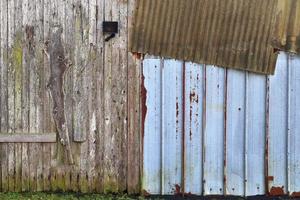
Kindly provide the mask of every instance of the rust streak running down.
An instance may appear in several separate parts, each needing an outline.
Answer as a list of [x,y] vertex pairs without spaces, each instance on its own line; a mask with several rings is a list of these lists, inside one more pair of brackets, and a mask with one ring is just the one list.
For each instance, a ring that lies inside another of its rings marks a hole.
[[144,141],[144,132],[145,122],[147,111],[147,106],[146,102],[147,98],[147,90],[144,84],[145,77],[146,76],[142,75],[141,88],[141,97],[142,113],[142,138]]

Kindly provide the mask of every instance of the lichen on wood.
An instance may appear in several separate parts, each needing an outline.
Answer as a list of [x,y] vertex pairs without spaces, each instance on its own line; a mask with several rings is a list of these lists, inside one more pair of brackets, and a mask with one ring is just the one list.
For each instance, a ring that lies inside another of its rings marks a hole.
[[53,108],[52,112],[58,134],[61,143],[65,148],[66,153],[67,153],[70,165],[74,163],[70,143],[68,127],[66,123],[65,111],[64,104],[64,94],[63,90],[64,80],[64,75],[68,67],[68,60],[65,58],[63,44],[62,45],[61,35],[63,31],[62,27],[59,25],[55,25],[52,29],[49,40],[47,43],[47,47],[46,51],[47,51],[50,62],[50,77],[47,86],[50,91],[50,93],[53,103]]

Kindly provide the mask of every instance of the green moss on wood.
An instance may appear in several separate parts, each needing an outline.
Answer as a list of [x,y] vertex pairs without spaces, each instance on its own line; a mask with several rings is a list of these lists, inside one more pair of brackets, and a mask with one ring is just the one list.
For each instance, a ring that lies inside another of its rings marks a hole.
[[14,44],[12,50],[13,63],[14,63],[16,69],[17,67],[21,68],[22,64],[23,53],[22,40],[22,32],[17,32],[15,37]]
[[140,199],[144,199],[141,197],[132,197],[125,195],[112,195],[88,194],[68,193],[45,193],[40,192],[36,193],[0,193],[0,199],[11,200],[62,200],[87,200],[91,199],[96,200],[123,200]]
[[104,181],[104,193],[106,194],[113,193],[117,193],[121,191],[118,191],[118,185],[117,181],[111,180],[107,178]]
[[88,193],[88,181],[87,179],[88,177],[86,173],[81,173],[80,175],[79,182],[80,192],[84,193]]

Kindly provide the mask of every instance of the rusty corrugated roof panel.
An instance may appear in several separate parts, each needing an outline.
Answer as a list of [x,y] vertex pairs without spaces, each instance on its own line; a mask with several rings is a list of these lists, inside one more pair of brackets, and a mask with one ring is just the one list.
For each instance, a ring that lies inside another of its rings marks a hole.
[[[297,27],[291,23],[299,22],[298,18],[293,18],[291,12],[287,7],[292,4],[293,0],[289,4],[285,4],[279,0],[183,0],[140,0],[138,4],[133,31],[130,50],[134,52],[146,53],[159,56],[215,65],[239,69],[266,74],[273,74],[275,69],[277,54],[273,47],[291,50],[295,48],[287,43],[280,39],[287,31],[275,32],[282,29],[287,20],[291,25],[287,26],[290,34],[291,27]],[[292,16],[283,21],[282,17],[289,14]],[[283,10],[280,17],[278,13],[279,8]],[[293,36],[289,38],[294,40]]]

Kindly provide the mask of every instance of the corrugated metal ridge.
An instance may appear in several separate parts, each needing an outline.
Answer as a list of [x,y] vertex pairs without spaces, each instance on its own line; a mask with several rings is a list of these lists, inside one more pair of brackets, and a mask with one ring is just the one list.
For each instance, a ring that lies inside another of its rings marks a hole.
[[[299,13],[299,0],[199,0],[140,0],[138,2],[132,34],[132,42],[130,48],[131,52],[137,52],[170,58],[174,58],[189,61],[239,69],[254,72],[266,74],[273,74],[275,69],[277,54],[273,47],[297,52],[295,39],[294,35],[298,33]],[[286,43],[281,39],[283,35],[287,35]],[[286,31],[282,31],[283,27],[286,27]],[[292,36],[286,33],[293,33]],[[281,17],[291,15],[288,17]]]

